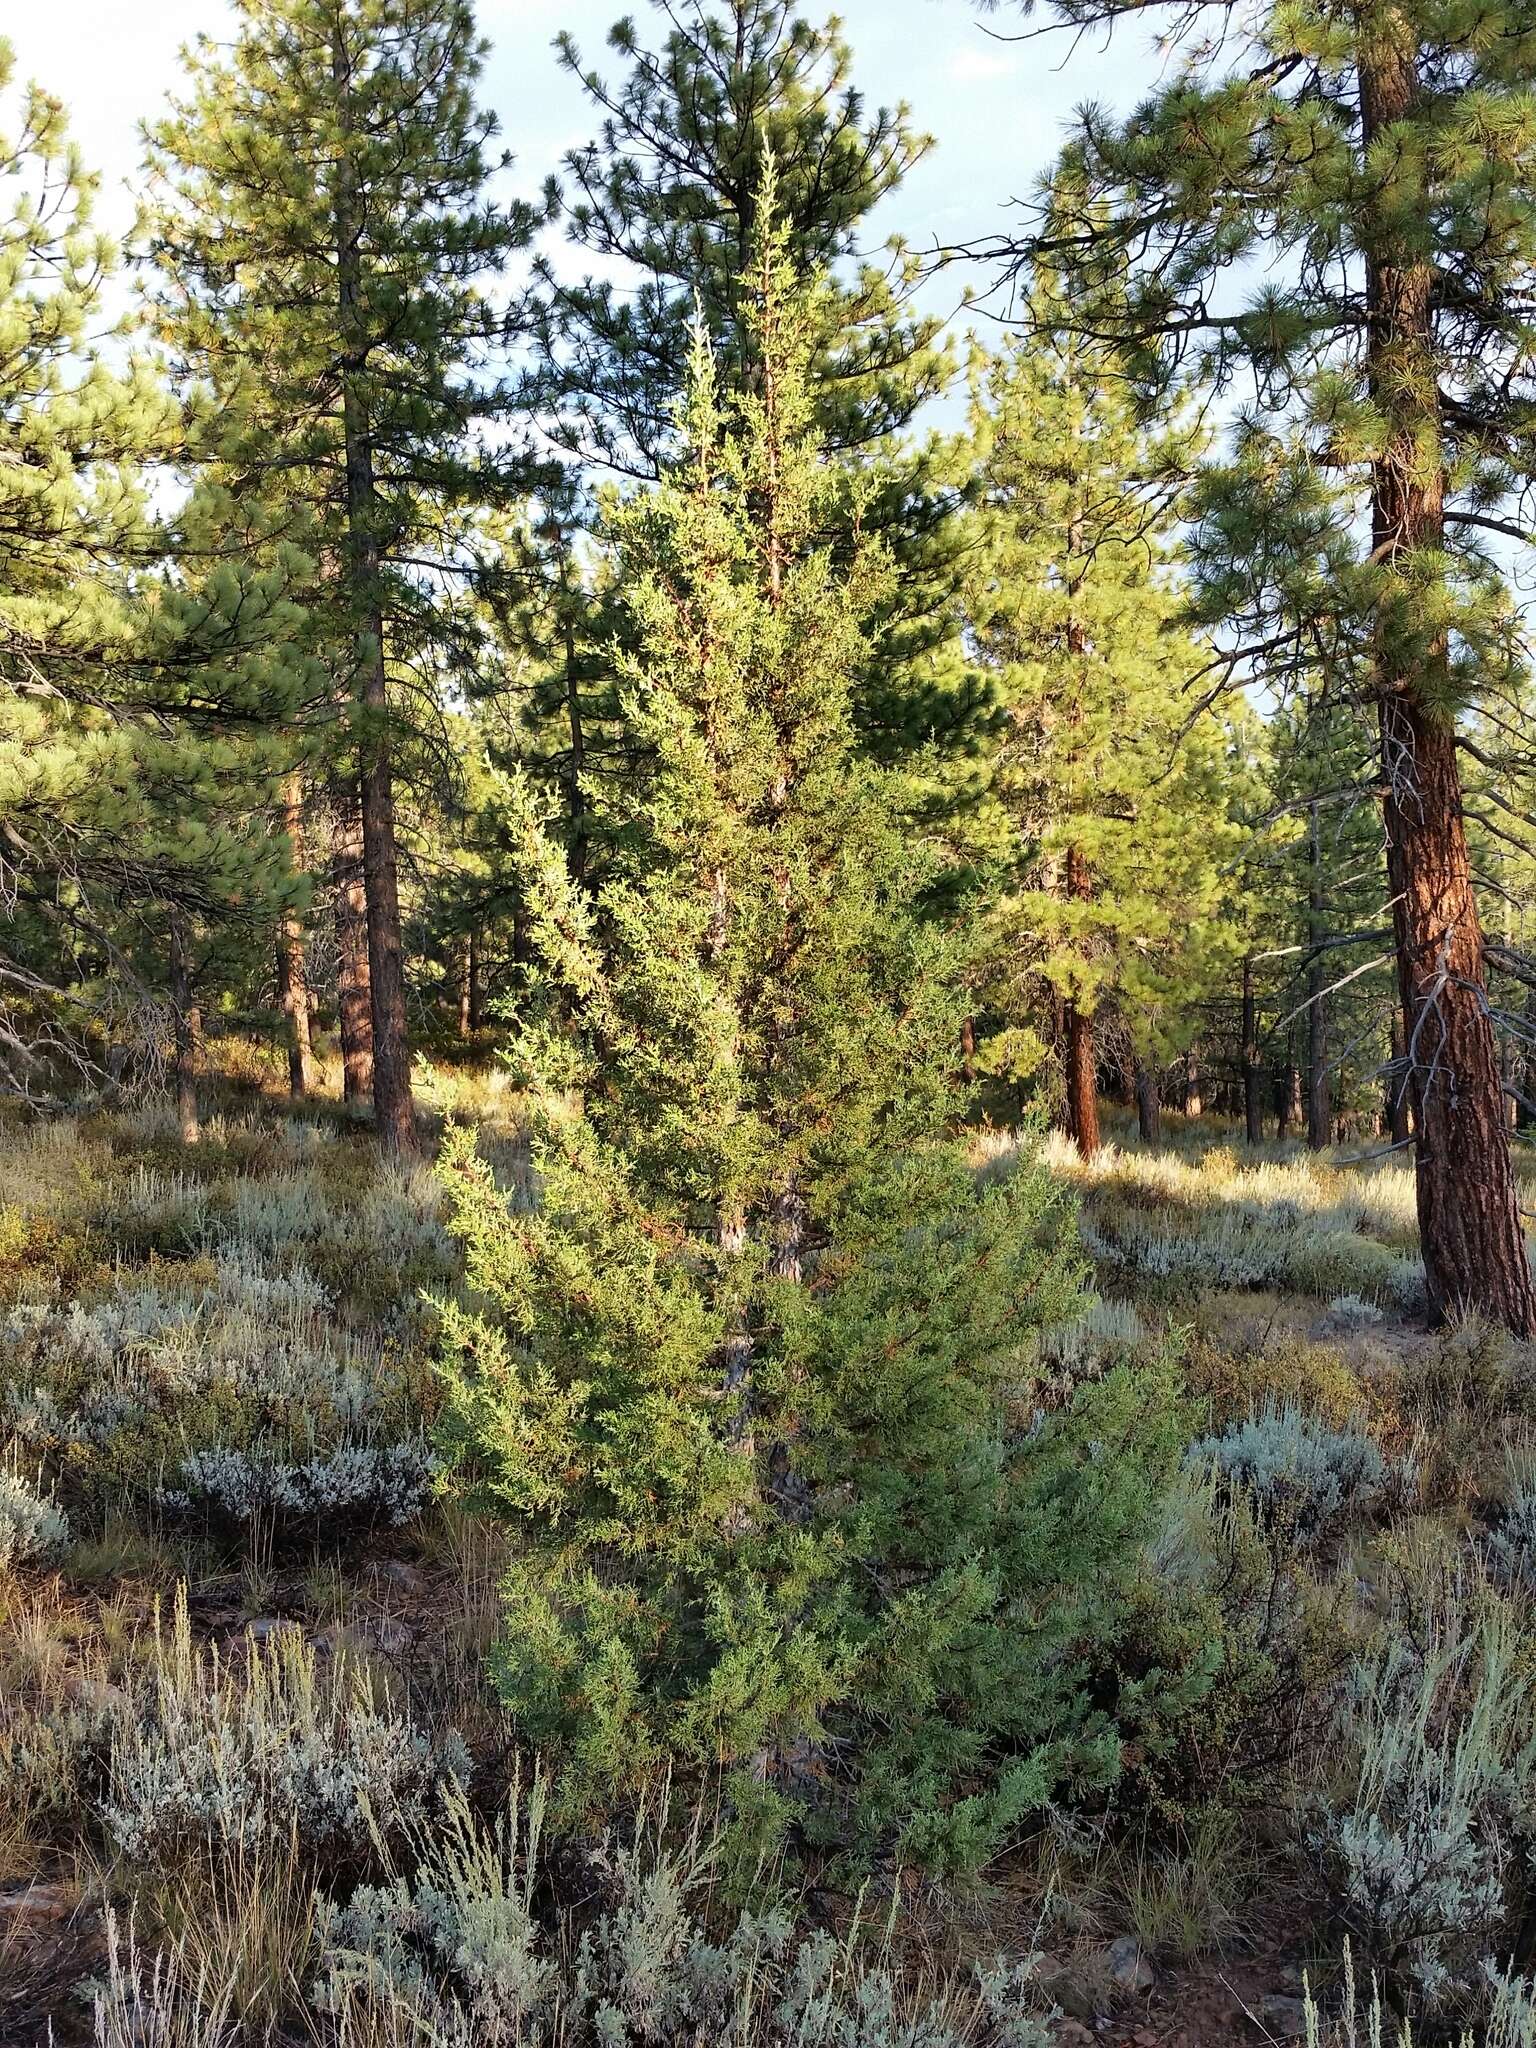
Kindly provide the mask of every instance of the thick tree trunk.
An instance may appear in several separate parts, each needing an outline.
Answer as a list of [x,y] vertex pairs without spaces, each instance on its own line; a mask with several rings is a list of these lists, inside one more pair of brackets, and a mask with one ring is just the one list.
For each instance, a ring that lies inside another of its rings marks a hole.
[[1258,1054],[1257,1015],[1252,956],[1245,956],[1242,965],[1241,1023],[1242,1027],[1242,1076],[1246,1142],[1251,1145],[1259,1145],[1263,1138],[1262,1073]]
[[1307,1089],[1307,1145],[1312,1150],[1326,1149],[1332,1138],[1331,1087],[1328,1060],[1325,956],[1321,948],[1326,935],[1319,808],[1315,800],[1310,807],[1308,847],[1308,935],[1310,950],[1307,986],[1308,1052]]
[[[313,1092],[314,1080],[308,991],[303,932],[298,914],[290,909],[284,914],[278,935],[276,957],[279,996],[287,1023],[290,1096],[300,1100]],[[302,794],[297,775],[285,780],[283,798],[284,820],[295,871],[304,869]]]
[[1139,1135],[1145,1144],[1160,1144],[1162,1140],[1161,1109],[1156,1071],[1139,1059],[1134,1062],[1134,1085],[1138,1118]]
[[416,1142],[398,881],[378,524],[380,518],[369,417],[362,385],[368,349],[361,316],[361,214],[356,195],[349,110],[350,58],[340,28],[332,46],[332,69],[342,115],[335,219],[339,326],[344,349],[340,374],[347,519],[346,571],[353,628],[357,638],[357,698],[362,710],[360,795],[373,1038],[373,1098],[376,1131],[387,1150],[403,1156],[415,1153]]
[[183,1144],[194,1145],[201,1140],[196,1081],[197,1034],[194,1025],[195,1008],[184,927],[180,913],[171,914],[169,945],[170,990],[172,1005],[174,1087],[180,1133]]
[[371,1100],[373,1084],[373,1031],[361,823],[355,786],[339,791],[336,819],[333,866],[336,893],[338,1014],[343,1063],[343,1095],[346,1102]]
[[[1473,1309],[1524,1336],[1536,1335],[1536,1297],[1518,1207],[1494,1032],[1488,1010],[1483,938],[1471,877],[1454,728],[1436,700],[1450,650],[1403,621],[1414,609],[1411,593],[1393,585],[1416,577],[1418,562],[1444,545],[1444,459],[1440,449],[1431,265],[1405,237],[1404,220],[1417,220],[1397,181],[1390,180],[1379,215],[1367,224],[1365,244],[1370,390],[1387,423],[1373,478],[1373,558],[1389,580],[1376,620],[1375,679],[1381,740],[1384,823],[1415,1147],[1417,1205],[1431,1316],[1437,1321]],[[1420,91],[1416,34],[1402,11],[1390,3],[1367,16],[1360,35],[1360,95],[1364,145],[1418,110]]]

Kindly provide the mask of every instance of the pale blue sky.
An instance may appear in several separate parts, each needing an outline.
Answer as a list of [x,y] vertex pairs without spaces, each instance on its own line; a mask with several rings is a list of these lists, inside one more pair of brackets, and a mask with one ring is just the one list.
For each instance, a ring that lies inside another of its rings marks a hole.
[[[1127,36],[1110,47],[1071,43],[1060,33],[1008,44],[987,33],[1024,25],[1007,10],[981,21],[966,0],[845,0],[837,9],[854,50],[856,82],[871,102],[909,101],[916,124],[934,134],[938,145],[873,221],[875,240],[896,232],[918,245],[959,241],[997,232],[1017,215],[1009,199],[1028,192],[1053,156],[1074,106],[1088,97],[1123,106],[1152,82],[1156,62],[1145,39]],[[178,81],[178,47],[201,30],[218,37],[230,20],[222,0],[34,0],[25,17],[6,26],[22,73],[64,97],[88,164],[103,174],[103,224],[120,228],[132,211],[125,188],[138,175],[138,122],[158,111]],[[515,184],[533,194],[569,147],[592,136],[597,123],[576,82],[555,63],[550,40],[562,26],[576,35],[584,59],[615,71],[604,46],[607,28],[625,11],[648,29],[656,18],[644,0],[481,0],[478,20],[493,48],[482,91],[517,159]],[[963,283],[953,275],[931,289],[935,308],[950,311]],[[809,0],[804,11],[818,19],[828,10]]]

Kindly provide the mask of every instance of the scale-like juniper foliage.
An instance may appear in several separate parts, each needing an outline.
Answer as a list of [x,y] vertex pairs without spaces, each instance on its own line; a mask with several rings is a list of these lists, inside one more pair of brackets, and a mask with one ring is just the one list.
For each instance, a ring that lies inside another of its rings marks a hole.
[[1072,1651],[1112,1613],[1151,1483],[1170,1455],[1168,1391],[1113,1374],[1067,1414],[1039,1424],[1027,1388],[1031,1332],[1071,1311],[1080,1271],[1064,1198],[1033,1166],[980,1178],[945,1138],[957,1020],[949,948],[916,914],[925,868],[901,830],[897,778],[859,757],[848,700],[886,568],[875,550],[835,569],[817,536],[833,475],[813,431],[808,363],[822,314],[772,226],[760,231],[747,292],[761,375],[724,402],[699,344],[685,419],[688,458],[657,492],[619,514],[615,535],[635,616],[624,703],[651,770],[631,860],[591,904],[524,805],[523,830],[537,945],[551,988],[581,995],[575,1038],[531,1020],[521,1048],[542,1103],[535,1209],[510,1207],[463,1133],[446,1168],[479,1310],[445,1318],[451,1435],[466,1469],[521,1536],[499,1666],[504,1694],[578,1800],[633,1784],[669,1758],[733,1773],[738,1808],[781,1818],[796,1803],[868,1844],[894,1839],[936,1864],[974,1864],[1071,1764],[1110,1771],[1114,1745],[1093,1739]]

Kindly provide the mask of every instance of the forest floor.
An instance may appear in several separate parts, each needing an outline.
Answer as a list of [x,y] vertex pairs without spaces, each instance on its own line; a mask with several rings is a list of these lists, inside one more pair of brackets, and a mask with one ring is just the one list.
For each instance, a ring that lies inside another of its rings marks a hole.
[[[0,1145],[0,2042],[204,2048],[246,2041],[365,2040],[316,2010],[359,1926],[316,1917],[316,1892],[342,1903],[427,1811],[467,1751],[479,1780],[513,1779],[517,1746],[487,1676],[506,1540],[433,1491],[432,1298],[454,1288],[458,1263],[430,1168],[393,1171],[333,1101],[293,1110],[256,1057],[209,1091],[220,1105],[191,1149],[159,1108],[4,1124]],[[901,1980],[941,1986],[999,1953],[1036,1956],[1034,1985],[1059,2010],[1048,2038],[1132,2048],[1293,2039],[1303,2031],[1302,1986],[1336,1977],[1343,1928],[1320,1872],[1320,1802],[1348,1808],[1352,1764],[1333,1719],[1346,1665],[1387,1621],[1519,1600],[1518,1512],[1536,1462],[1536,1359],[1490,1331],[1425,1332],[1409,1170],[1396,1162],[1241,1145],[1220,1126],[1176,1127],[1149,1152],[1120,1133],[1091,1166],[1051,1140],[1050,1163],[1077,1186],[1100,1299],[1077,1323],[1045,1334],[1033,1364],[1046,1402],[1111,1365],[1178,1344],[1195,1436],[1303,1427],[1303,1449],[1270,1474],[1288,1533],[1222,1516],[1198,1475],[1174,1490],[1116,1680],[1203,1678],[1180,1704],[1161,1693],[1127,1724],[1125,1794],[1108,1816],[1059,1815],[963,1895],[913,1890],[901,1921]],[[469,1115],[508,1180],[520,1172],[513,1097],[492,1077],[438,1064],[423,1094],[433,1115]],[[808,1895],[807,1921],[845,1930],[850,1902]],[[1001,1171],[1014,1140],[988,1131],[975,1141],[979,1167]],[[397,2014],[368,2043],[426,2038]]]

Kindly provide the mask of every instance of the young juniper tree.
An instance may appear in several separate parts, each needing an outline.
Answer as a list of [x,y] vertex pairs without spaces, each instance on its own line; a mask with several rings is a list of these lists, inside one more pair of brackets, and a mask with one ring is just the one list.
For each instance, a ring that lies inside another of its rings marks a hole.
[[381,1137],[397,1151],[415,1146],[396,839],[394,764],[399,675],[445,625],[438,593],[453,568],[454,507],[507,487],[508,475],[475,458],[471,429],[503,396],[483,381],[484,358],[504,326],[484,297],[485,279],[531,232],[528,213],[487,200],[489,117],[472,97],[482,55],[467,0],[239,0],[239,33],[228,51],[204,39],[191,54],[192,97],[152,133],[153,159],[169,190],[156,220],[164,331],[187,370],[212,388],[214,424],[208,445],[230,490],[288,506],[320,569],[310,596],[318,649],[332,662],[350,708],[341,815],[357,796],[366,912],[374,1106]]
[[1086,1157],[1099,1146],[1095,1018],[1116,1012],[1141,1071],[1173,1055],[1231,948],[1222,862],[1234,843],[1227,802],[1228,738],[1214,715],[1197,716],[1197,677],[1210,655],[1176,623],[1181,601],[1169,569],[1168,450],[1137,426],[1129,393],[1078,342],[1068,339],[994,361],[975,418],[983,538],[972,602],[976,646],[1007,717],[990,787],[1002,868],[989,939],[996,999],[1006,1011],[1021,987],[1046,988],[1059,1006],[1067,1127]]
[[1074,1657],[1114,1605],[1151,1472],[1167,1455],[1165,1425],[1124,1377],[1087,1395],[1091,1412],[1028,1425],[1029,1400],[1014,1408],[1022,1344],[1073,1299],[1076,1259],[1061,1196],[1034,1167],[978,1178],[944,1137],[957,1013],[944,945],[915,912],[922,880],[891,774],[859,757],[849,701],[864,649],[860,625],[887,572],[877,553],[837,566],[820,539],[837,476],[815,440],[810,363],[825,307],[795,282],[782,235],[760,222],[747,313],[762,370],[752,390],[723,395],[699,339],[678,468],[619,515],[615,537],[632,618],[624,707],[651,773],[632,857],[591,902],[517,794],[542,972],[581,995],[578,1035],[530,1030],[520,1050],[544,1098],[533,1210],[510,1207],[463,1132],[445,1166],[478,1311],[446,1313],[450,1433],[482,1498],[521,1532],[499,1672],[524,1728],[563,1763],[572,1797],[634,1783],[669,1755],[689,1769],[725,1768],[744,1807],[780,1811],[797,1794],[828,1822],[846,1808],[864,1842],[897,1839],[936,1861],[973,1862],[1046,1793],[1066,1757],[1113,1770],[1081,1698]]
[[[1487,544],[1536,477],[1530,422],[1536,219],[1530,204],[1530,25],[1518,8],[1389,0],[1260,7],[1239,27],[1228,8],[1199,0],[1174,15],[1185,65],[1123,124],[1087,113],[1044,236],[1079,273],[1081,323],[1140,351],[1140,369],[1157,388],[1185,348],[1198,348],[1219,380],[1250,379],[1230,457],[1207,468],[1199,556],[1207,615],[1238,635],[1252,665],[1277,682],[1288,665],[1347,679],[1363,673],[1379,742],[1379,779],[1411,1102],[1421,1238],[1434,1314],[1474,1308],[1527,1335],[1536,1330],[1536,1305],[1513,1179],[1477,905],[1463,819],[1459,749],[1469,708],[1515,697],[1511,604]],[[1140,11],[1139,0],[1055,0],[1068,22],[1087,27]]]

